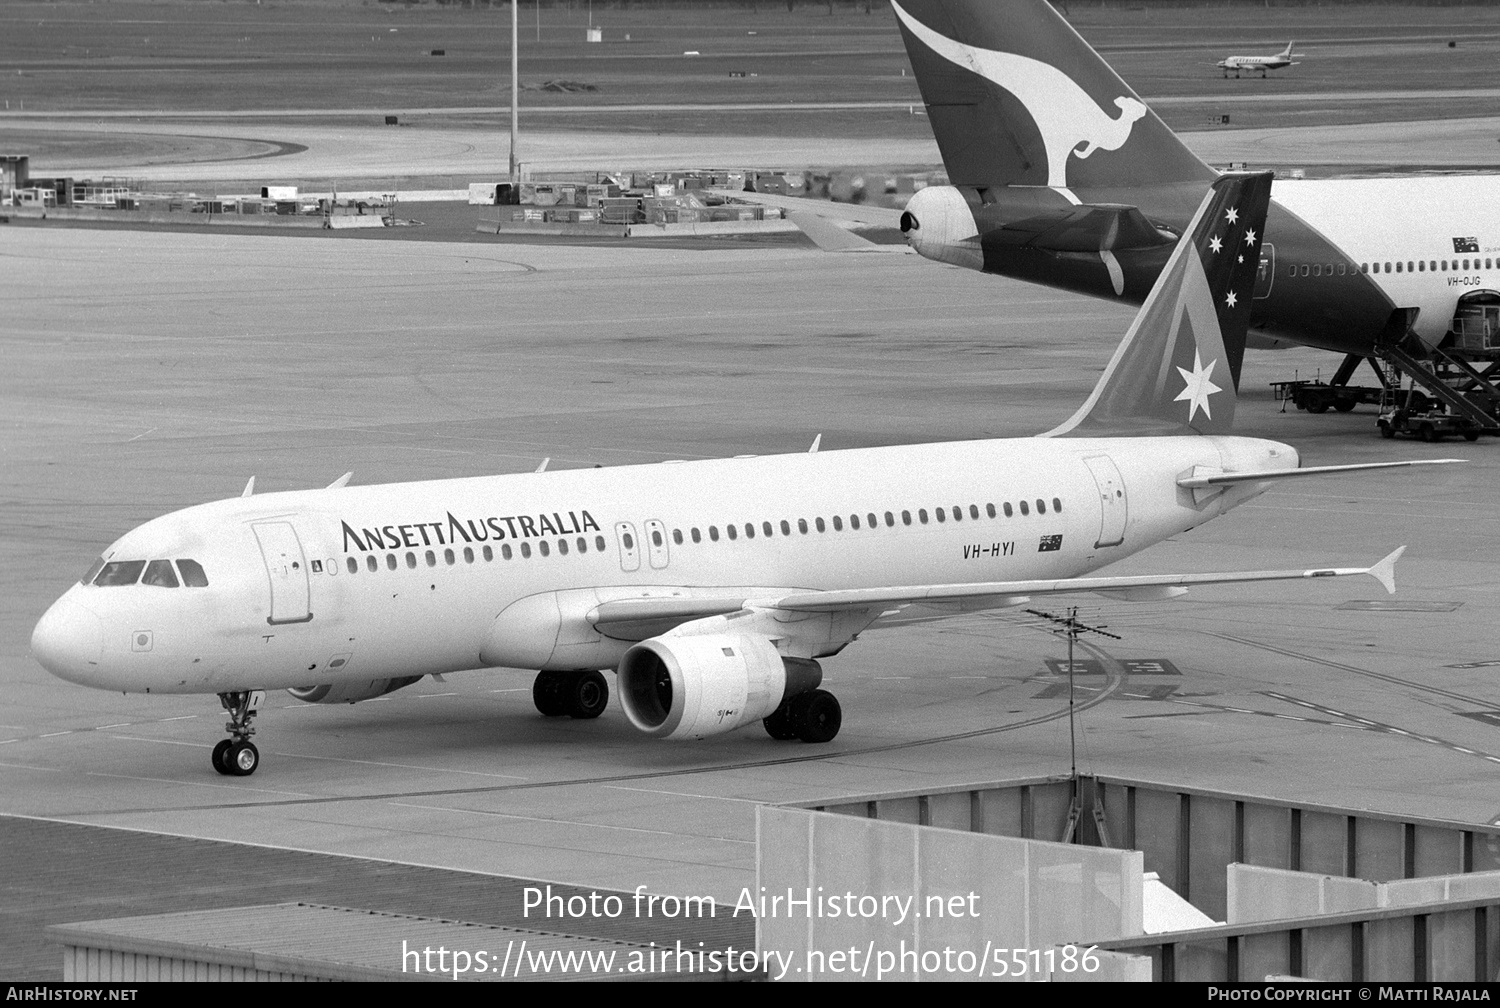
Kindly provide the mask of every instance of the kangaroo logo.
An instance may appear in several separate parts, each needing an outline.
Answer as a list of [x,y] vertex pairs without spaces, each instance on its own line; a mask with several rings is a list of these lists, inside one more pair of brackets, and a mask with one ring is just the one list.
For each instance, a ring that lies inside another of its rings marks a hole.
[[1086,159],[1098,149],[1117,150],[1127,142],[1135,123],[1149,111],[1141,101],[1123,95],[1114,101],[1121,114],[1112,118],[1094,99],[1066,74],[1051,65],[1028,57],[970,46],[949,39],[929,29],[893,2],[892,6],[908,30],[941,57],[988,80],[1014,95],[1026,108],[1041,134],[1048,161],[1048,186],[1067,188],[1067,166],[1070,153]]

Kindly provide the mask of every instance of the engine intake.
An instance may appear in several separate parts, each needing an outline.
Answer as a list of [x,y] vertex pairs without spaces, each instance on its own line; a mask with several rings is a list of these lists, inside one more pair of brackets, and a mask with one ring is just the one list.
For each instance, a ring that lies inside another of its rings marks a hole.
[[768,639],[749,635],[712,635],[650,638],[629,648],[617,671],[621,703],[633,726],[654,737],[673,739],[696,739],[727,732],[764,718],[775,711],[785,698],[817,688],[823,675],[816,661],[783,657]]
[[368,680],[358,680],[340,683],[287,689],[294,698],[305,702],[322,704],[353,703],[381,696],[416,683],[423,676],[408,676]]

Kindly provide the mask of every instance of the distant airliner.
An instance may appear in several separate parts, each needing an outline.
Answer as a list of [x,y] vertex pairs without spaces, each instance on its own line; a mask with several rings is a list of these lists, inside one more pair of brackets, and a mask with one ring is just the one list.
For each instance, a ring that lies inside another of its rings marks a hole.
[[125,534],[40,618],[31,651],[50,672],[81,685],[129,692],[218,694],[230,720],[211,760],[219,773],[246,776],[260,763],[250,723],[269,688],[315,703],[357,702],[405,687],[423,676],[486,667],[538,669],[532,696],[542,714],[598,717],[609,689],[598,669],[614,669],[624,710],[634,727],[655,738],[703,738],[759,721],[774,738],[826,742],[838,733],[842,715],[818,664],[891,616],[907,620],[1019,605],[1034,596],[1088,591],[1136,601],[1172,598],[1192,585],[1371,573],[1391,592],[1398,550],[1369,568],[1090,577],[1090,572],[1225,513],[1287,476],[1411,464],[1401,462],[1300,469],[1297,451],[1277,442],[1228,435],[1270,185],[1267,175],[1232,175],[1215,182],[1092,395],[1070,421],[1046,436],[378,485],[247,495],[169,513]]
[[1226,78],[1231,70],[1239,77],[1241,71],[1259,71],[1263,78],[1269,70],[1280,69],[1298,64],[1293,61],[1293,57],[1301,55],[1292,53],[1294,42],[1289,42],[1287,47],[1279,53],[1271,56],[1231,56],[1213,65],[1222,69]]
[[[1216,172],[1182,142],[1046,0],[893,0],[893,6],[951,184],[921,189],[909,202],[900,225],[913,249],[937,261],[1137,304],[1146,295]],[[1400,345],[1408,352],[1438,346],[1473,310],[1500,321],[1500,174],[1276,180],[1253,298],[1249,346],[1262,348],[1299,343],[1345,354],[1374,355],[1379,347]]]

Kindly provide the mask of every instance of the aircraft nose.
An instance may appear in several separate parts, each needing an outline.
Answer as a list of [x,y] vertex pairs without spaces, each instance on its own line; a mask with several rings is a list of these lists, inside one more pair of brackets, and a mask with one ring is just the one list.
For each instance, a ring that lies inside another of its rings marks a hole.
[[52,605],[42,617],[34,629],[31,640],[31,652],[44,668],[58,677],[83,684],[91,684],[101,659],[103,644],[103,629],[99,617],[67,595]]

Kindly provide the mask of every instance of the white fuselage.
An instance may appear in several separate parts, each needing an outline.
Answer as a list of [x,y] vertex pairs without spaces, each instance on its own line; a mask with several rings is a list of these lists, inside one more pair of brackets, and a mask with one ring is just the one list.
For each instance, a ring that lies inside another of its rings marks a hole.
[[108,562],[193,559],[206,573],[206,587],[76,584],[43,616],[32,649],[50,670],[72,681],[109,690],[196,693],[305,686],[501,666],[540,669],[613,668],[631,642],[601,635],[588,616],[599,603],[627,598],[758,593],[761,589],[829,589],[1073,577],[1194,527],[1265,489],[1251,482],[1199,499],[1175,482],[1197,471],[1260,471],[1298,466],[1296,451],[1284,445],[1249,438],[1188,436],[1126,439],[1008,439],[283,492],[218,501],[162,516],[123,536],[103,557]]
[[1434,346],[1450,329],[1459,297],[1478,290],[1500,290],[1500,221],[1492,209],[1500,204],[1500,174],[1353,179],[1277,180],[1273,187],[1273,199],[1317,230],[1348,257],[1346,263],[1310,263],[1277,259],[1278,274],[1294,267],[1331,271],[1340,267],[1357,268],[1379,286],[1396,306],[1420,309],[1413,328],[1424,341]]

